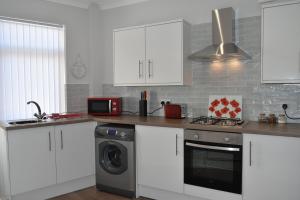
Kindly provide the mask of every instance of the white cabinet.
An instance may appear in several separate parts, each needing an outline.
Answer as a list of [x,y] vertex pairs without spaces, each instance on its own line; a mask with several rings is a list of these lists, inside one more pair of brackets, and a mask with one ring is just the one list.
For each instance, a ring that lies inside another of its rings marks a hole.
[[145,30],[144,26],[139,28],[136,28],[114,32],[114,81],[115,85],[140,84],[145,83],[145,65],[144,61],[145,57]]
[[243,200],[281,200],[285,199],[292,200],[300,200],[300,175],[299,171],[300,167],[300,138],[286,137],[272,136],[256,135],[244,134],[243,157]]
[[156,84],[172,84],[181,83],[183,78],[182,73],[183,56],[182,53],[182,37],[183,39],[182,23],[172,23],[168,24],[157,25],[146,27],[146,56],[148,67],[148,72],[146,77],[147,83]]
[[8,158],[9,162],[7,166],[9,170],[10,179],[10,183],[8,187],[11,187],[11,194],[12,196],[23,193],[65,182],[89,176],[95,174],[94,129],[97,123],[93,122],[87,122],[85,123],[81,123],[57,126],[52,126],[13,130],[9,130],[5,133],[8,135],[7,143],[8,149]]
[[186,85],[191,84],[192,75],[190,62],[187,58],[190,52],[190,31],[189,24],[182,20],[177,20],[160,23],[114,30],[114,86],[140,86],[145,85],[149,86],[154,85]]
[[136,133],[137,155],[137,167],[138,185],[155,188],[162,190],[170,191],[179,193],[183,193],[183,129],[169,128],[160,127],[140,126],[136,126]]
[[11,188],[11,194],[13,195],[40,188],[46,187],[51,185],[56,184],[56,177],[55,154],[55,146],[54,131],[53,127],[44,127],[40,128],[34,128],[17,130],[13,130],[8,132],[8,145],[9,161],[9,165]]
[[88,123],[73,124],[58,126],[55,127],[56,153],[57,179],[57,183],[60,183],[83,177],[95,174],[94,169],[94,132],[94,126],[91,126],[91,123],[87,122]]
[[300,83],[300,27],[299,23],[300,15],[300,2],[287,3],[267,4],[263,5],[262,12],[262,83]]

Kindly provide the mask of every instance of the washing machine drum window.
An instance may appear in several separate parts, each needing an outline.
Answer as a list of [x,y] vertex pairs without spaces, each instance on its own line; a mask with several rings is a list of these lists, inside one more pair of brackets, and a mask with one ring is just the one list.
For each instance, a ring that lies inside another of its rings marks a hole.
[[102,168],[107,172],[111,174],[121,174],[127,170],[128,166],[128,155],[127,150],[125,146],[117,142],[110,141],[106,141],[99,144],[99,157],[100,155],[99,161]]

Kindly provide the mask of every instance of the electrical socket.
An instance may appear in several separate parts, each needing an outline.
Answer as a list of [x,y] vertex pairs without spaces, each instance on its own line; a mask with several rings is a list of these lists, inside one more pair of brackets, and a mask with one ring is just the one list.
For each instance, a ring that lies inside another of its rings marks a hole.
[[160,104],[164,106],[165,104],[170,103],[171,103],[171,100],[169,99],[161,99]]
[[288,107],[288,105],[287,104],[283,104],[282,107],[285,111]]

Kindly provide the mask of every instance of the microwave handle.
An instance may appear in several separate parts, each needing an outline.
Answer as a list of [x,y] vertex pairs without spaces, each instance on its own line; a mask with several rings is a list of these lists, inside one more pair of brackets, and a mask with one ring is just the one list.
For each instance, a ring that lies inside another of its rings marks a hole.
[[212,146],[208,145],[196,144],[187,142],[186,145],[187,146],[195,147],[197,148],[201,148],[213,150],[229,151],[232,152],[238,152],[241,150],[238,148],[226,147]]
[[112,100],[109,100],[109,107],[108,105],[109,109],[109,113],[113,112],[112,111]]

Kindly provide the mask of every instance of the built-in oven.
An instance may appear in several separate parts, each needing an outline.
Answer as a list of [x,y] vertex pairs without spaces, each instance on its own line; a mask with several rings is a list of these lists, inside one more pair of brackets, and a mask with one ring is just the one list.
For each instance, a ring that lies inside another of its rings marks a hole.
[[184,183],[186,184],[208,188],[223,191],[239,194],[242,194],[242,135],[234,133],[191,130],[185,130],[184,153]]

